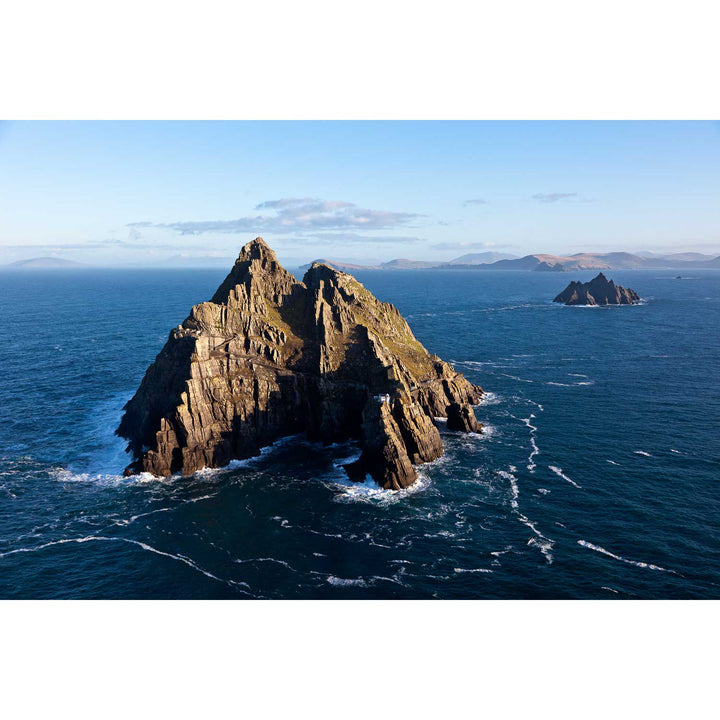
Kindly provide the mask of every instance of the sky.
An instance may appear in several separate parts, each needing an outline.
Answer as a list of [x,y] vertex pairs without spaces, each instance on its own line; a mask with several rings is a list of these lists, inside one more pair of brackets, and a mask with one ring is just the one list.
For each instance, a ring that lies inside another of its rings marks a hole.
[[286,265],[295,266],[317,258],[372,264],[396,258],[448,261],[466,253],[492,251],[511,254],[631,251],[720,253],[720,122],[571,122],[410,121],[406,122],[197,122],[61,122],[42,121],[0,123],[0,264],[44,255],[99,265],[161,265],[181,262],[223,264],[235,257],[242,245],[261,234]]

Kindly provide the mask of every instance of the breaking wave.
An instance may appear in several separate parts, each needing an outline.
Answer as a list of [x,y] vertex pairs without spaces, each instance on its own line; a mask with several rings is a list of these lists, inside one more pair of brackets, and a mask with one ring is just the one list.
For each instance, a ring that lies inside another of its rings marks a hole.
[[400,490],[383,489],[368,475],[363,482],[354,482],[345,476],[344,470],[341,476],[334,477],[332,483],[340,492],[333,498],[339,502],[361,502],[385,505],[399,502],[410,496],[423,491],[429,487],[432,482],[423,469],[418,469],[418,476],[416,481],[408,487]]

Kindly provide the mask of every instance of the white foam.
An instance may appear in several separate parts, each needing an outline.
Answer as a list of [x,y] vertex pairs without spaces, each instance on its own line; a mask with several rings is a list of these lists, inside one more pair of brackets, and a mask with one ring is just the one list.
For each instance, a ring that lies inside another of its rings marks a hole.
[[486,365],[494,365],[495,363],[491,361],[458,361],[452,360],[451,363],[453,365],[463,366],[467,366],[471,368],[481,368]]
[[554,545],[553,541],[547,538],[537,531],[535,529],[530,523],[529,525],[536,533],[536,537],[530,538],[526,545],[538,548],[546,559],[547,564],[552,564],[553,556],[551,551]]
[[344,465],[350,464],[355,462],[361,458],[362,452],[357,452],[350,455],[336,459],[333,465],[335,468],[342,469]]
[[17,495],[16,495],[9,489],[5,483],[1,483],[3,484],[0,484],[0,490],[7,494],[10,498],[15,499],[17,499]]
[[522,422],[530,429],[530,435],[531,451],[528,460],[527,469],[533,474],[537,464],[534,461],[534,457],[540,453],[539,448],[536,441],[535,434],[537,430],[537,427],[533,425],[530,421],[535,418],[534,412],[529,418],[521,418]]
[[[55,473],[55,478],[63,482],[89,482],[105,485],[116,485],[136,481],[138,477],[126,478],[121,474],[131,459],[126,449],[127,441],[114,434],[115,429],[118,425],[122,416],[124,406],[131,397],[133,393],[123,393],[114,396],[100,403],[87,416],[88,426],[80,428],[82,435],[91,438],[96,446],[79,461],[71,464],[66,468],[59,468]],[[148,474],[143,480],[147,481],[152,476]]]
[[553,386],[566,387],[589,386],[594,385],[594,381],[582,381],[574,383],[562,383],[549,381],[544,384]]
[[486,423],[483,423],[482,432],[480,433],[466,433],[464,438],[471,440],[482,440],[491,438],[495,437],[498,433],[497,426]]
[[212,479],[236,470],[250,466],[259,459],[262,455],[257,455],[252,457],[240,460],[231,460],[228,464],[218,468],[204,467],[194,472],[191,476],[200,479]]
[[130,525],[130,524],[143,517],[163,512],[169,512],[172,508],[168,507],[164,507],[158,509],[134,515],[129,518],[123,519],[118,519],[110,518],[115,525],[124,526]]
[[496,471],[497,475],[509,481],[511,491],[510,504],[513,509],[517,509],[518,505],[519,491],[517,484],[517,480],[512,473],[500,470],[501,471]]
[[570,305],[559,303],[559,307],[564,308],[582,308],[600,310],[612,310],[620,308],[631,308],[646,305],[650,298],[640,298],[640,299],[631,304],[619,304],[597,305],[574,304]]
[[558,476],[569,483],[578,488],[581,488],[581,486],[570,478],[563,472],[561,468],[554,466],[548,466],[550,470],[554,472]]
[[351,579],[345,578],[341,578],[334,576],[328,576],[326,580],[329,584],[336,586],[348,586],[367,587],[368,585],[367,581],[363,578],[357,578]]
[[634,453],[635,454],[636,454],[647,457],[651,457],[653,456],[649,453],[645,451],[639,450],[634,451]]
[[489,554],[497,558],[512,551],[512,545],[507,545],[504,550],[500,551],[493,551]]
[[146,551],[181,562],[208,577],[217,581],[238,588],[242,586],[249,589],[248,583],[235,581],[218,577],[201,567],[191,559],[181,554],[174,554],[159,550],[143,542],[128,538],[90,535],[78,538],[67,538],[42,544],[34,547],[13,549],[0,554],[0,558],[19,553],[40,551],[49,547],[71,543],[81,544],[94,541],[121,542],[134,545]]
[[534,383],[536,381],[532,380],[526,379],[504,373],[498,373],[502,376],[522,382],[530,383]]
[[601,547],[588,542],[584,540],[578,540],[577,543],[582,546],[600,553],[619,561],[639,567],[659,571],[677,574],[676,571],[667,569],[653,564],[629,559],[615,554]]
[[70,469],[58,467],[50,470],[50,474],[56,481],[66,483],[70,482],[81,483],[89,483],[109,487],[124,485],[129,485],[135,483],[144,483],[158,481],[166,481],[169,479],[155,476],[150,473],[144,472],[139,474],[125,477],[121,474],[111,473],[74,472]]
[[612,464],[618,466],[620,464],[612,460],[607,459],[609,460],[606,460],[607,463]]
[[340,493],[333,498],[340,502],[367,502],[379,504],[390,504],[401,501],[409,496],[426,489],[431,483],[429,478],[422,470],[418,470],[418,476],[416,481],[408,487],[400,490],[383,489],[368,475],[363,482],[353,482],[342,473],[342,477],[333,478],[333,485],[340,489]]
[[[305,442],[302,434],[297,434],[280,438],[271,444],[260,448],[258,453],[248,458],[230,460],[227,464],[220,467],[203,467],[194,472],[191,476],[203,479],[209,479],[229,473],[242,468],[251,467],[259,461],[264,458],[289,444]],[[322,446],[320,443],[305,443],[312,446],[315,445]],[[177,474],[172,477],[180,477]]]
[[511,493],[510,504],[519,521],[527,527],[531,529],[535,536],[528,541],[528,545],[533,546],[538,548],[545,558],[548,564],[552,564],[553,558],[551,551],[554,545],[554,541],[544,535],[530,519],[519,510],[519,488],[515,476],[511,473],[504,471],[496,471],[498,475],[508,480],[510,484]]
[[274,558],[270,558],[260,557],[262,558],[241,559],[237,559],[233,561],[238,564],[252,563],[267,562],[279,564],[293,571],[293,569],[287,562]]
[[493,571],[492,569],[482,568],[454,568],[454,573],[492,573]]

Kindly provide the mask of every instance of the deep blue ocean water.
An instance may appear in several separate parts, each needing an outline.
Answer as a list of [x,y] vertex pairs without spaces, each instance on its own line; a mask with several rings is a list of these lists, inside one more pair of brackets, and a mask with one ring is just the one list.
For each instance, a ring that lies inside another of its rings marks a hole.
[[379,298],[396,304],[422,343],[487,390],[487,400],[475,410],[487,429],[482,437],[443,432],[446,454],[420,470],[420,481],[409,490],[394,493],[347,482],[336,464],[357,451],[350,445],[323,448],[298,437],[278,443],[258,457],[221,471],[204,471],[191,478],[123,479],[124,443],[113,435],[123,407],[169,334],[196,302],[209,299],[226,273],[218,269],[0,272],[2,394],[0,404],[0,598],[720,598],[720,272],[695,271],[678,280],[674,271],[611,271],[611,278],[638,291],[646,302],[630,308],[566,308],[549,302],[572,279],[588,280],[594,273],[557,274],[473,271],[359,272],[356,276]]

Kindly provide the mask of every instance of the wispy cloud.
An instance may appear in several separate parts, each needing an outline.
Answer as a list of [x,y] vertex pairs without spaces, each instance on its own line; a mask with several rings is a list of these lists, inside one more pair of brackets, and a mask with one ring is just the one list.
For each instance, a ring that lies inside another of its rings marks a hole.
[[532,196],[532,199],[542,203],[548,204],[579,197],[577,192],[567,193],[560,193],[557,192],[553,193],[539,193]]
[[274,214],[261,214],[228,220],[185,221],[168,223],[157,223],[143,222],[129,224],[130,228],[160,228],[172,230],[184,235],[197,235],[210,232],[221,233],[260,233],[267,232],[278,233],[352,229],[375,230],[385,230],[406,225],[423,216],[417,213],[397,212],[362,208],[353,203],[342,201],[329,201],[313,198],[280,198],[282,199],[265,201],[255,206],[255,210],[272,210]]
[[474,199],[469,199],[464,202],[462,206],[475,205],[485,205],[489,204],[488,201],[482,198],[472,198]]

